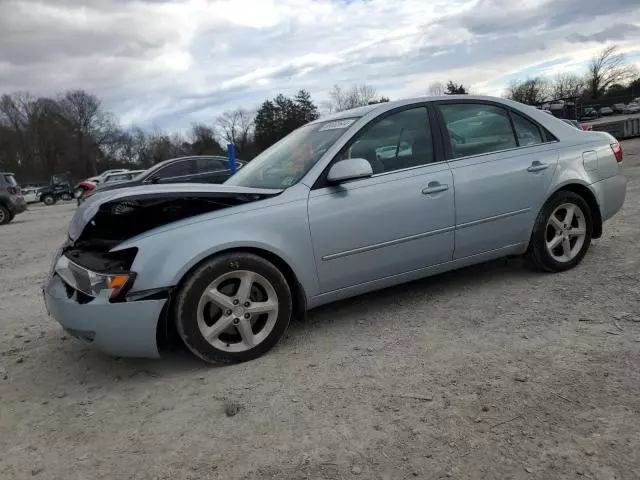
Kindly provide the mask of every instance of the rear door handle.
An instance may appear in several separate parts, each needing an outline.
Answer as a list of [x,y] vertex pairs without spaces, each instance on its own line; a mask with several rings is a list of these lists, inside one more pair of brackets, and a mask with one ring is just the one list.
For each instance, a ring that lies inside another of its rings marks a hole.
[[427,195],[430,194],[440,193],[449,189],[449,185],[445,184],[442,184],[438,182],[430,182],[427,187],[425,187],[422,191],[422,193]]
[[548,168],[549,166],[548,164],[540,162],[541,161],[534,161],[527,169],[528,172],[536,172],[544,170]]

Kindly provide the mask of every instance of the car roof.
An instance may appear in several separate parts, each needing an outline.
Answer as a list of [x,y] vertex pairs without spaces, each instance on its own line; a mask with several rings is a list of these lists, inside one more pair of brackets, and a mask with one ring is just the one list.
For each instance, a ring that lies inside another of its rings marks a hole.
[[[163,165],[169,164],[178,161],[192,159],[210,159],[214,160],[214,159],[227,161],[229,159],[225,156],[217,155],[192,155],[188,156],[178,157],[168,159],[157,163],[151,166],[150,168],[154,168]],[[236,158],[236,161],[243,161],[243,160]]]
[[0,171],[0,175],[11,175],[15,176],[15,173],[11,172],[6,172]]
[[524,105],[507,99],[489,96],[477,95],[459,94],[455,95],[425,96],[398,100],[368,105],[338,112],[322,117],[310,123],[312,124],[323,123],[329,121],[351,118],[360,118],[374,112],[381,112],[408,105],[420,103],[431,102],[446,100],[461,100],[465,101],[470,100],[494,102],[498,102],[507,105]]

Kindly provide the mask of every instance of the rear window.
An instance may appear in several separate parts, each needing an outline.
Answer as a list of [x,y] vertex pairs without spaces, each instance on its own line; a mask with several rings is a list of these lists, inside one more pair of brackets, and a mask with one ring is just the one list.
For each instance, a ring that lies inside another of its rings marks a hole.
[[10,186],[16,186],[18,185],[13,175],[5,175],[7,174],[3,175],[4,181],[4,183]]

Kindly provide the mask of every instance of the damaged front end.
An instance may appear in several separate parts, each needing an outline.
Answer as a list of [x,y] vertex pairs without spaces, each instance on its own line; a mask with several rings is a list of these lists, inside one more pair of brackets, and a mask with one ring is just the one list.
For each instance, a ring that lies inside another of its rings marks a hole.
[[69,239],[53,269],[83,304],[107,291],[109,302],[133,301],[156,296],[162,292],[134,292],[129,294],[137,273],[130,271],[137,253],[137,248],[117,249],[118,245],[127,240],[163,226],[216,211],[262,200],[279,194],[281,190],[266,190],[218,185],[149,185],[96,194],[78,208],[69,226]]

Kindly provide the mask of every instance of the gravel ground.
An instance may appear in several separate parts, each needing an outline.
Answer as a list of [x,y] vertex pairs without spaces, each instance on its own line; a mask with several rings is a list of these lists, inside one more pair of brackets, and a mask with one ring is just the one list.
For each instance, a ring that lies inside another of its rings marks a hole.
[[313,310],[306,322],[293,323],[286,338],[267,356],[245,364],[225,367],[209,367],[180,351],[158,361],[112,359],[93,352],[69,337],[45,314],[39,288],[52,254],[62,239],[74,206],[34,207],[0,231],[0,479],[89,479],[336,479],[349,478],[384,479],[418,478],[491,479],[640,479],[640,189],[640,139],[623,143],[630,182],[625,209],[605,226],[605,233],[576,270],[552,276],[531,272],[518,260],[491,262]]

